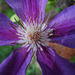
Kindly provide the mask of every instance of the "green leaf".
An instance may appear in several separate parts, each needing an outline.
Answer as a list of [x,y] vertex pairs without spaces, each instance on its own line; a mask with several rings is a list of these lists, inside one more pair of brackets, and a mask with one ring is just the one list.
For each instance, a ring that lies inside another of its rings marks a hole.
[[63,9],[59,7],[57,7],[53,10],[55,10],[55,12],[60,13]]
[[75,56],[73,56],[70,61],[71,62],[75,62]]
[[46,6],[46,12],[47,12],[51,11],[54,6],[56,2],[55,0],[53,1],[48,1],[47,5]]
[[19,21],[19,19],[17,15],[15,14],[11,16],[10,19],[12,22],[16,22],[14,18],[16,18],[17,21]]

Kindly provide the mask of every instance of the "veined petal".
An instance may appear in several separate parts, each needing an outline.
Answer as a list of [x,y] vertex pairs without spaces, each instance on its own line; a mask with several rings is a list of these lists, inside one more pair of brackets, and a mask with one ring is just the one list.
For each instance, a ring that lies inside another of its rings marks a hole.
[[42,46],[43,51],[39,50],[38,52],[37,50],[37,61],[46,65],[48,68],[53,69],[53,65],[55,61],[55,54],[53,50],[49,47],[46,47]]
[[31,49],[28,53],[27,50],[29,48],[20,47],[20,50],[19,48],[17,49],[13,52],[12,53],[9,57],[6,58],[0,65],[0,74],[3,75],[25,75],[26,70],[31,61],[33,53],[33,52]]
[[[75,64],[70,63],[70,62],[56,54],[55,55],[55,62],[53,64],[53,69],[49,68],[49,66],[48,66],[44,63],[44,59],[42,60],[41,61],[40,54],[38,52],[37,60],[39,64],[41,67],[43,74],[44,75],[75,75]],[[49,64],[51,64],[50,62]]]
[[[3,46],[3,45],[10,45],[10,43],[12,43],[18,41],[19,39],[15,37],[19,37],[16,35],[17,32],[11,27],[10,23],[15,26],[17,26],[17,25],[15,25],[13,22],[10,21],[9,18],[6,16],[4,14],[0,13],[0,46]],[[11,30],[13,33],[10,32],[9,30]],[[15,33],[15,34],[14,34]]]
[[[75,45],[74,44],[75,44],[75,5],[68,8],[67,9],[65,9],[54,18],[49,25],[50,28],[52,25],[54,25],[53,27],[55,32],[53,37],[51,37],[53,40],[55,40],[56,43],[60,44],[71,48],[75,48]],[[54,24],[55,24],[55,25]]]
[[18,25],[16,25],[11,21],[10,20],[7,16],[1,13],[0,14],[0,28],[11,28],[11,27],[10,23],[16,26]]
[[[67,22],[62,24],[61,26],[56,29],[55,30],[54,36],[50,38],[53,38],[51,39],[56,40],[53,42],[55,42],[62,45],[72,48],[75,48],[75,21],[72,20],[71,22],[71,20]],[[63,27],[63,25],[64,25],[64,26]]]
[[60,67],[61,72],[63,72],[63,75],[75,75],[75,64],[74,64],[63,58],[56,54],[56,65]]
[[[53,26],[54,29],[56,27],[59,25],[61,26],[60,24],[62,24],[63,22],[66,22],[71,20],[75,20],[75,5],[71,6],[65,9],[57,15],[56,17],[49,23],[49,27],[52,27]],[[54,24],[55,24],[55,25]],[[53,25],[54,25],[54,26]]]
[[[42,20],[43,20],[45,14],[45,7],[48,0],[12,0],[10,1],[10,0],[6,0],[7,3],[14,9],[15,12],[21,20],[22,19],[23,21],[25,21],[25,16],[26,16],[27,20],[29,20],[30,17],[32,18],[32,21],[34,19],[35,20],[37,17],[40,22],[42,16]],[[24,15],[26,15],[24,16]],[[41,16],[41,15],[43,15]]]
[[[16,32],[10,28],[10,30],[13,31],[11,33],[8,28],[0,28],[0,46],[3,46],[3,45],[13,45],[14,42],[17,42],[19,39],[18,36],[15,34]],[[12,33],[13,32],[13,33]]]

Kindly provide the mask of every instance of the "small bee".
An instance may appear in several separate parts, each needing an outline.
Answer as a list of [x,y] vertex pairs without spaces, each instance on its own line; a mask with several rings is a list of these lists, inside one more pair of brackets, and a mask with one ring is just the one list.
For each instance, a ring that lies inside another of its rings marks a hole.
[[50,35],[49,33],[49,37],[51,37],[55,34],[55,30],[54,29]]

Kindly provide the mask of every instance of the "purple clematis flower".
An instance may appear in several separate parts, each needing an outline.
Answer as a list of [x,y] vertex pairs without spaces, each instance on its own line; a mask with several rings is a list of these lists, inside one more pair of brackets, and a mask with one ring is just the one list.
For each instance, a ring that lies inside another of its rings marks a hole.
[[32,59],[33,54],[36,52],[37,57],[37,61],[41,67],[43,75],[75,75],[75,64],[70,63],[70,62],[56,54],[54,50],[46,43],[50,42],[54,42],[71,48],[75,48],[75,5],[72,6],[66,9],[65,9],[60,13],[49,23],[48,22],[48,18],[45,22],[44,20],[45,16],[45,10],[46,4],[48,0],[6,0],[7,3],[13,8],[15,12],[18,16],[19,17],[21,22],[23,26],[19,25],[19,24],[17,25],[14,23],[10,21],[8,17],[1,13],[0,14],[0,46],[7,45],[23,44],[22,45],[22,46],[12,52],[12,54],[3,61],[0,65],[0,75],[25,75],[26,70]]

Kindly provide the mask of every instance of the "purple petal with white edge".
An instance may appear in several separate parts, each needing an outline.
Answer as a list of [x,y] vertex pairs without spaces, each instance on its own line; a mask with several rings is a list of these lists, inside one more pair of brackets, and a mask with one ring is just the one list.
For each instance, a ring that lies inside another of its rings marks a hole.
[[53,64],[55,61],[55,54],[53,50],[49,47],[46,47],[42,46],[43,51],[42,51],[38,48],[37,54],[37,58],[39,61],[37,62],[41,62],[45,64],[48,68],[53,69]]
[[[56,42],[57,43],[71,48],[75,48],[75,45],[74,44],[75,44],[75,6],[72,6],[62,11],[61,13],[58,14],[51,22],[49,25],[49,26],[51,28],[52,25],[54,25],[52,28],[54,28],[54,30],[55,32],[53,37],[49,37],[52,38],[53,40],[55,40],[54,42]],[[55,25],[54,24],[55,24]]]
[[[70,63],[70,62],[56,54],[55,55],[55,62],[53,64],[53,69],[49,68],[49,66],[47,66],[44,62],[44,60],[41,60],[41,57],[39,52],[37,55],[37,60],[42,70],[43,75],[75,75],[75,64]],[[50,58],[49,60],[51,60]],[[49,64],[51,64],[50,62]]]
[[33,52],[31,49],[28,53],[27,50],[28,48],[21,47],[17,49],[13,52],[12,53],[12,54],[3,61],[0,65],[0,74],[3,75],[25,75],[26,71],[27,68],[31,61],[33,53]]
[[35,16],[35,20],[37,17],[40,22],[41,18],[41,14],[42,16],[42,20],[44,18],[45,14],[45,7],[48,0],[13,0],[9,1],[11,0],[6,0],[7,3],[13,8],[15,12],[18,16],[18,17],[24,21],[25,21],[24,14],[26,17],[28,21],[30,16],[31,17],[33,21],[34,18],[34,14]]
[[[13,29],[10,24],[11,23],[13,25],[17,27],[17,25],[16,25],[12,22],[9,20],[9,18],[6,16],[4,14],[0,13],[0,46],[3,46],[3,45],[9,45],[14,42],[18,41],[19,39],[15,37],[18,37],[16,34],[17,32]],[[11,30],[12,32],[8,31]],[[12,32],[14,32],[12,33]]]

